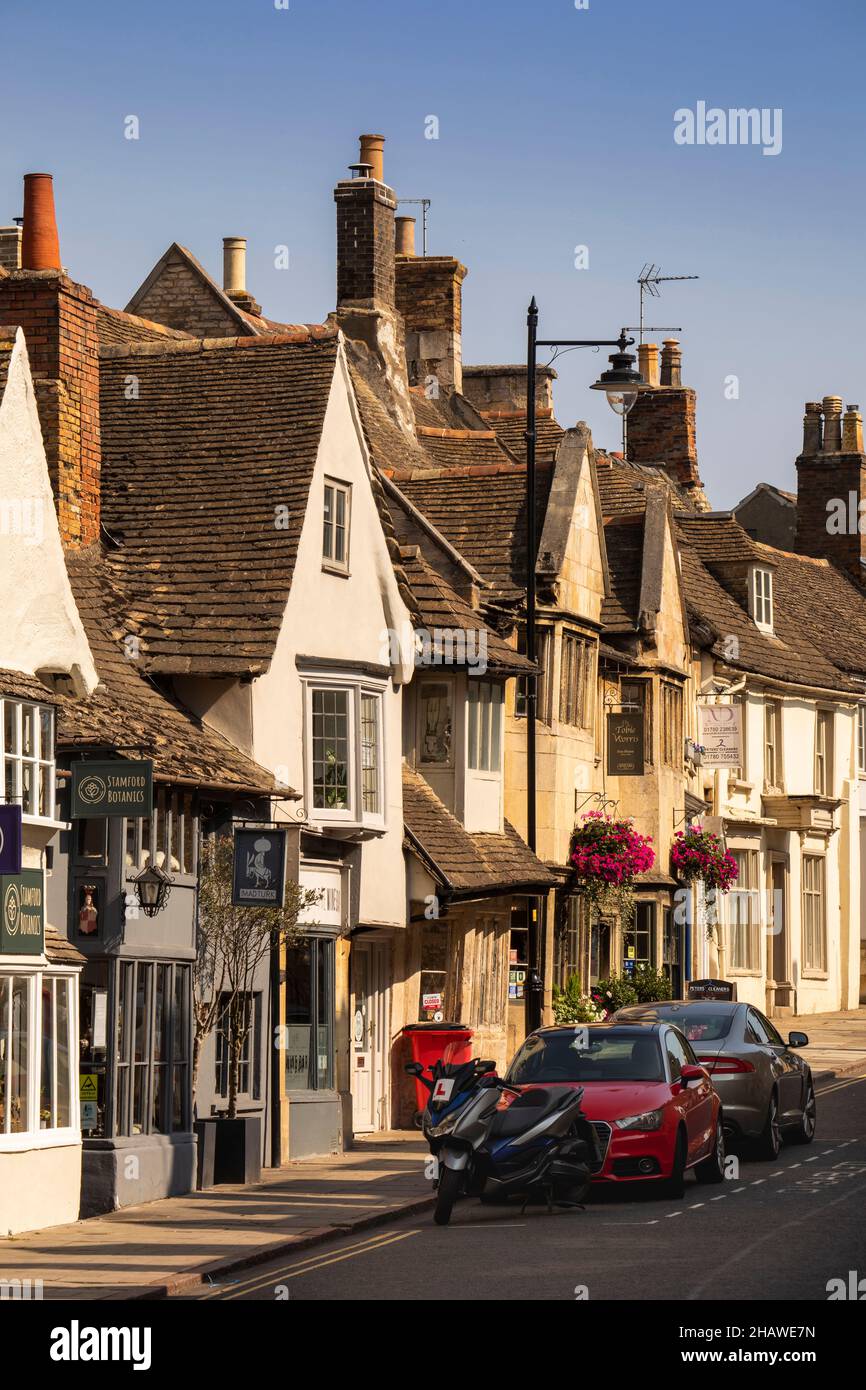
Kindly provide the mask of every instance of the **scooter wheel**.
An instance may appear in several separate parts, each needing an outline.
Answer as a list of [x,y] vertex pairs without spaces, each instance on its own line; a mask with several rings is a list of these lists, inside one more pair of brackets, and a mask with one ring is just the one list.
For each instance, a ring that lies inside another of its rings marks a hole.
[[454,1205],[461,1191],[463,1183],[463,1173],[443,1166],[440,1170],[439,1183],[434,1211],[434,1224],[445,1226],[449,1223]]

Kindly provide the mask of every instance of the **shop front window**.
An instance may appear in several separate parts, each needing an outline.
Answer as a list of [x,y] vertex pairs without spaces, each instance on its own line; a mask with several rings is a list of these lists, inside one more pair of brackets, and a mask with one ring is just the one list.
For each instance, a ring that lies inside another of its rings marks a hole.
[[122,1135],[184,1133],[189,1127],[189,1008],[190,966],[183,964],[120,961],[117,968],[116,1059],[116,1133]]
[[75,980],[72,976],[0,974],[0,1148],[4,1136],[27,1135],[41,1131],[77,1129],[74,1088],[77,1083],[77,1069],[71,1064],[74,1054]]
[[227,992],[221,996],[216,1035],[215,1092],[225,1098],[229,1093],[231,1054],[236,1030],[238,1035],[239,1057],[237,1089],[239,1095],[257,1101],[261,1096],[260,1069],[259,1063],[261,1038],[262,994],[258,992],[241,994],[236,1000],[232,1011],[232,996]]
[[656,904],[652,902],[637,902],[632,925],[624,929],[623,938],[623,967],[625,972],[632,974],[637,966],[648,966],[654,969],[656,960]]
[[328,1090],[333,1088],[333,1036],[335,943],[333,938],[310,937],[288,949],[286,955],[286,1009],[285,1074],[287,1091],[312,1090]]

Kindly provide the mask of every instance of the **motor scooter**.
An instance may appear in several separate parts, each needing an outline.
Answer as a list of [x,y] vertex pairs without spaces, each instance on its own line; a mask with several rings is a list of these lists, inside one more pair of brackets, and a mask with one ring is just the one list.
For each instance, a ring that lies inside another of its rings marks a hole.
[[410,1062],[405,1065],[405,1072],[417,1079],[429,1092],[427,1103],[420,1116],[420,1125],[433,1155],[437,1156],[446,1135],[453,1129],[460,1112],[476,1092],[482,1078],[495,1073],[495,1062],[491,1060],[473,1059],[463,1063],[447,1063],[439,1059],[426,1069],[421,1062]]
[[[480,1079],[477,1094],[462,1108],[439,1150],[439,1179],[434,1219],[438,1225],[447,1225],[459,1195],[479,1195],[483,1201],[506,1201],[515,1195],[523,1198],[523,1210],[530,1201],[544,1200],[548,1206],[580,1207],[590,1187],[592,1167],[601,1162],[597,1136],[582,1110],[583,1088],[538,1086],[519,1091],[492,1075]],[[507,1108],[500,1108],[500,1100],[506,1092],[516,1097]]]

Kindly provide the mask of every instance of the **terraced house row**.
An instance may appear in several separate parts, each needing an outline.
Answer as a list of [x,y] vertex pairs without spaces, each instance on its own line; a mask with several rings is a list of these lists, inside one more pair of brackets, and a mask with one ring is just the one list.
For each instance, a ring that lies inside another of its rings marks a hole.
[[[449,255],[416,256],[412,228],[384,177],[382,136],[362,136],[360,161],[336,187],[337,305],[318,325],[270,320],[246,286],[243,237],[225,237],[223,285],[174,241],[121,310],[104,306],[62,266],[50,176],[26,175],[23,222],[0,228],[0,494],[6,618],[0,636],[4,804],[22,809],[21,870],[3,876],[0,951],[0,1231],[31,1229],[193,1188],[200,1172],[208,1118],[226,1112],[233,1023],[224,1009],[198,1048],[195,1025],[202,960],[199,891],[203,847],[244,825],[286,829],[288,877],[307,893],[294,939],[261,959],[246,989],[238,1101],[266,1165],[347,1147],[355,1134],[411,1124],[416,1101],[403,1070],[407,1026],[443,1018],[473,1029],[473,1050],[503,1063],[575,971],[585,986],[643,961],[667,973],[676,995],[694,978],[720,977],[773,1016],[856,1006],[862,981],[861,779],[866,776],[866,617],[860,537],[821,526],[835,497],[861,496],[866,469],[859,412],[832,397],[808,406],[796,496],[761,486],[732,513],[713,512],[698,473],[694,392],[683,385],[679,344],[641,345],[642,391],[628,421],[628,458],[596,448],[585,425],[556,422],[551,368],[536,372],[538,665],[525,658],[527,386],[522,366],[462,364],[461,305],[466,268]],[[655,866],[640,877],[633,921],[591,913],[567,866],[574,825],[593,808],[613,808],[654,841]],[[670,870],[674,833],[697,821],[715,828],[739,863],[738,891],[714,926]],[[152,763],[153,800],[141,814],[82,814],[81,769]],[[704,761],[702,710],[735,708],[742,730],[734,764]],[[537,690],[537,845],[527,846],[527,693]],[[630,766],[610,758],[611,718],[638,713]],[[159,911],[136,911],[142,873],[155,866],[171,881]]]

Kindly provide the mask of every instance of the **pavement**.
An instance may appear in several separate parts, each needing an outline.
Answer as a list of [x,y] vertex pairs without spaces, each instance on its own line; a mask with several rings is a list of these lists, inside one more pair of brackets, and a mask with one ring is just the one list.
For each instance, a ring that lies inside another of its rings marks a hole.
[[[296,1162],[281,1169],[266,1170],[262,1183],[251,1187],[229,1185],[127,1208],[101,1217],[0,1240],[0,1278],[41,1280],[43,1298],[69,1301],[193,1296],[234,1272],[287,1259],[299,1252],[426,1211],[432,1206],[431,1186],[423,1171],[427,1148],[417,1131],[396,1131],[356,1138],[355,1147],[345,1154]],[[784,1037],[792,1030],[807,1031],[811,1042],[805,1052],[820,1090],[866,1067],[866,1008],[841,1013],[803,1016],[778,1021]]]

